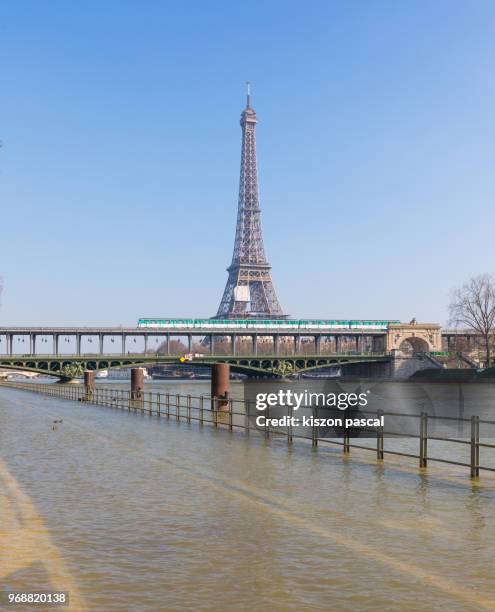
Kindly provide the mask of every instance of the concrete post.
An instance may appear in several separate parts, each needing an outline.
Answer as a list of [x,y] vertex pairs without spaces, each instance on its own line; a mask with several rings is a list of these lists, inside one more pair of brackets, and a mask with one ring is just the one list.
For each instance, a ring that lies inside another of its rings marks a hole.
[[335,345],[336,353],[339,354],[340,352],[340,338],[337,334],[335,337]]
[[187,336],[188,342],[188,353],[191,354],[192,352],[192,334],[189,333]]
[[148,349],[148,336],[146,333],[144,336],[144,352],[145,356],[146,356]]
[[84,370],[84,386],[85,392],[84,397],[86,401],[90,401],[93,399],[95,386],[95,371],[91,370]]
[[222,398],[216,402],[216,410],[228,410],[228,400],[230,385],[230,365],[225,363],[220,363],[218,364],[214,364],[212,368],[211,389],[211,397]]
[[76,347],[77,345],[76,351],[77,355],[80,355],[81,353],[81,334],[77,334],[76,337]]
[[278,334],[274,334],[273,338],[274,352],[274,353],[277,357],[279,353],[279,336]]
[[237,352],[236,348],[237,340],[237,335],[235,334],[233,334],[231,338],[231,341],[232,355],[235,356]]
[[102,355],[103,355],[104,349],[104,335],[105,334],[101,333],[99,335],[99,354]]
[[144,368],[131,368],[131,399],[136,400],[143,400],[144,383]]
[[315,335],[315,349],[316,355],[320,355],[321,353],[321,336],[319,335]]

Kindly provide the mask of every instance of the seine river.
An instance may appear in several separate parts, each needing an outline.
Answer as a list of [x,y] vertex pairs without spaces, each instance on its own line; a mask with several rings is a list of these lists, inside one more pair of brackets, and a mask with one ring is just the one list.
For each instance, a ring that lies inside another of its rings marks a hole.
[[[284,439],[224,430],[70,401],[4,388],[0,392],[0,590],[69,590],[72,610],[122,611],[197,610],[495,610],[495,480],[484,473],[478,484],[471,484],[467,468],[438,464],[419,475],[416,460],[386,457],[384,464],[377,464],[372,453],[356,450],[344,459],[340,449],[321,445],[316,449],[299,440],[289,449]],[[174,383],[146,386],[176,393],[209,394],[209,383]],[[243,383],[235,383],[232,394],[242,397]],[[54,419],[64,421],[53,428]]]

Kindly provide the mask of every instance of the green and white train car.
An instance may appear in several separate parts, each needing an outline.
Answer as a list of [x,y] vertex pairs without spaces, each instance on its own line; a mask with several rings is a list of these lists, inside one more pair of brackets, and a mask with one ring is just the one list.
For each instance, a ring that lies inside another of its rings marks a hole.
[[259,329],[269,331],[291,331],[306,330],[321,331],[339,329],[362,330],[374,331],[379,330],[386,331],[390,324],[400,322],[396,320],[339,320],[317,319],[288,319],[274,320],[252,319],[180,319],[158,318],[139,318],[138,323],[138,328],[164,328],[174,330],[193,330],[197,329],[214,331],[227,329],[238,330],[244,329],[248,330]]

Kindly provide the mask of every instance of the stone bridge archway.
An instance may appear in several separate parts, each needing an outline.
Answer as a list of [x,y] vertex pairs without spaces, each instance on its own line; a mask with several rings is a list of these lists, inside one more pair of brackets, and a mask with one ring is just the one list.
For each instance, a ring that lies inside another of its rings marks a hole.
[[442,350],[442,346],[441,329],[440,325],[431,323],[418,323],[414,318],[410,323],[390,324],[387,331],[387,351],[396,350],[406,352],[433,352]]

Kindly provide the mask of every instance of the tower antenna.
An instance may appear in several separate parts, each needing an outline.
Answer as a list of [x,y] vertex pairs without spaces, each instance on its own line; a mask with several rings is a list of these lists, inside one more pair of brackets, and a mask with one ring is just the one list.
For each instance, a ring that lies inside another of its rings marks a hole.
[[248,81],[246,82],[247,94],[247,108],[250,108],[250,85],[251,87],[250,81]]

